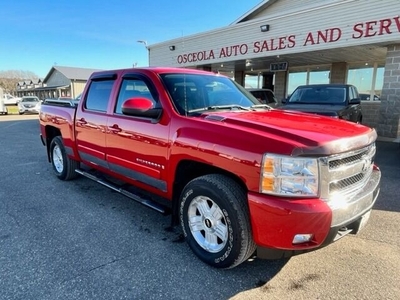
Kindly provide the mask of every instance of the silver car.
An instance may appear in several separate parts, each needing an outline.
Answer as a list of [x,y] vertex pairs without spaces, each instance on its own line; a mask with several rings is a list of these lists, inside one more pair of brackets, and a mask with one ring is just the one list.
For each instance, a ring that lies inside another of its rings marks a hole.
[[18,106],[19,114],[30,113],[37,113],[37,115],[40,111],[41,106],[41,102],[39,98],[35,96],[24,96],[20,102],[19,101]]

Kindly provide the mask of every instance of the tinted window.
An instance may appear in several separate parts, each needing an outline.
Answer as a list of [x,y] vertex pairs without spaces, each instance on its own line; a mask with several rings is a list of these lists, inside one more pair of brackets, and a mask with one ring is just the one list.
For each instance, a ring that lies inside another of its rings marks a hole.
[[354,87],[352,87],[354,95],[354,98],[359,98],[359,95],[357,89]]
[[296,89],[294,93],[290,96],[289,103],[297,103],[318,104],[330,104],[341,103],[345,102],[345,94],[346,96],[345,88],[341,87],[326,87],[320,86],[322,87],[305,87]]
[[90,86],[88,92],[86,99],[85,106],[86,109],[98,111],[103,112],[107,112],[107,107],[110,97],[111,91],[113,86],[114,80],[105,80],[103,81],[92,81]]
[[155,104],[155,101],[152,95],[148,86],[143,80],[137,79],[125,79],[122,83],[117,102],[114,112],[118,114],[122,114],[122,104],[128,99],[135,97],[139,97],[146,98],[150,100]]

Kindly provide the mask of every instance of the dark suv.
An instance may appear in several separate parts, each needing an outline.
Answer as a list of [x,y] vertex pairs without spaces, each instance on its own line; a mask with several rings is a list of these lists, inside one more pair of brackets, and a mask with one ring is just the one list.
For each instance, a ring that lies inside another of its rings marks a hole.
[[318,84],[316,85],[305,85],[297,87],[295,91],[286,99],[283,100],[280,109],[288,110],[292,110],[328,116],[334,117],[358,123],[362,123],[362,116],[360,96],[355,86],[347,84]]

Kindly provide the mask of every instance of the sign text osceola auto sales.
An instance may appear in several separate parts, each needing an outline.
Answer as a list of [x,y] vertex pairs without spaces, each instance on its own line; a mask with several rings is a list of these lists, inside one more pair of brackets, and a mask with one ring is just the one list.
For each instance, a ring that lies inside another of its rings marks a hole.
[[[254,53],[259,53],[286,49],[287,48],[293,48],[299,45],[303,47],[327,43],[331,43],[339,41],[342,37],[342,29],[335,27],[313,32],[309,32],[301,43],[298,43],[294,34],[261,41],[256,41],[252,43],[251,51]],[[400,33],[400,16],[395,17],[359,23],[355,24],[350,38],[355,39],[368,38],[387,34]],[[190,63],[211,60],[218,58],[224,58],[244,55],[249,54],[250,46],[246,43],[222,47],[219,51],[210,50],[206,50],[178,55],[177,60],[178,64]]]

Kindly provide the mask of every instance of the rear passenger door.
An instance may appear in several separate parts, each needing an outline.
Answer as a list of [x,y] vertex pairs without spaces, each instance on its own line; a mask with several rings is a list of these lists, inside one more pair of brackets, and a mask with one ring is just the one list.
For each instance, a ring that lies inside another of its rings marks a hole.
[[98,78],[93,78],[83,100],[82,98],[83,104],[77,109],[75,120],[75,129],[77,148],[82,161],[97,166],[108,168],[105,155],[105,137],[107,126],[107,111],[111,96],[112,91],[116,76],[112,74],[105,76],[103,75]]

